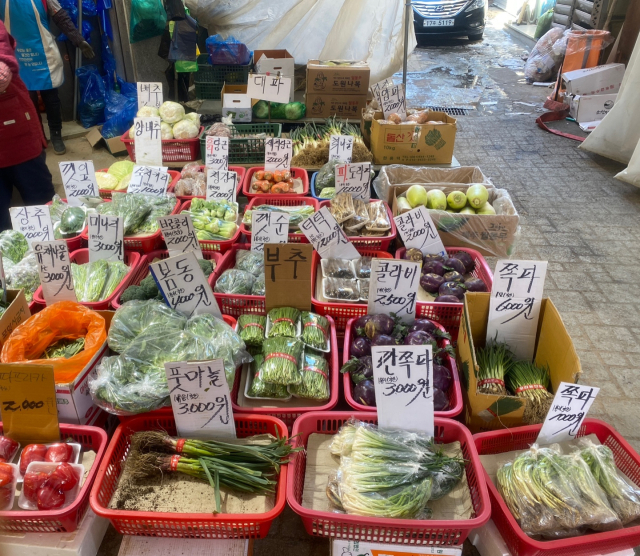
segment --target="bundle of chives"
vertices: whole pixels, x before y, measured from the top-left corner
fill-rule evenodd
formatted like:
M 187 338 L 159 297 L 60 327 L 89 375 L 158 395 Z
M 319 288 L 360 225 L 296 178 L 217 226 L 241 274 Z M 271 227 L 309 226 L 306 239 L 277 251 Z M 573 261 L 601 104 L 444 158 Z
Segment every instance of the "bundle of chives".
M 299 365 L 303 349 L 303 343 L 294 338 L 278 337 L 266 339 L 263 344 L 263 348 L 264 362 L 261 367 L 260 371 L 262 380 L 270 383 L 284 385 L 298 384 L 302 381 Z
M 289 386 L 289 392 L 296 397 L 311 399 L 321 401 L 328 400 L 330 396 L 329 383 L 329 370 L 327 360 L 321 355 L 309 351 L 304 354 L 301 371 L 302 377 L 300 384 Z
M 254 355 L 254 361 L 251 365 L 249 380 L 251 380 L 251 384 L 247 394 L 252 397 L 281 399 L 285 398 L 289 398 L 290 395 L 285 385 L 279 385 L 266 382 L 262 379 L 260 372 L 260 368 L 264 361 L 264 355 Z
M 302 340 L 308 346 L 318 350 L 326 350 L 327 346 L 327 341 L 329 337 L 329 322 L 325 317 L 306 311 L 301 313 L 302 323 Z
M 268 335 L 270 338 L 275 337 L 288 337 L 295 338 L 297 334 L 297 327 L 300 317 L 300 311 L 297 309 L 289 307 L 283 307 L 281 308 L 275 308 L 270 311 L 268 315 L 271 323 L 271 327 Z
M 240 316 L 238 319 L 238 330 L 240 338 L 244 341 L 247 346 L 254 346 L 258 347 L 262 345 L 265 337 L 266 317 L 258 315 L 250 315 L 246 314 Z
M 505 376 L 509 373 L 513 363 L 513 355 L 506 343 L 502 343 L 495 341 L 489 341 L 484 348 L 478 349 L 476 354 L 479 370 L 477 377 L 477 387 L 480 392 L 499 395 L 503 395 L 507 393 L 505 386 Z
M 507 386 L 516 396 L 527 400 L 527 406 L 523 415 L 523 420 L 528 424 L 538 424 L 543 422 L 548 412 L 554 397 L 548 390 L 550 384 L 549 367 L 539 367 L 529 361 L 519 361 L 514 363 L 506 377 Z

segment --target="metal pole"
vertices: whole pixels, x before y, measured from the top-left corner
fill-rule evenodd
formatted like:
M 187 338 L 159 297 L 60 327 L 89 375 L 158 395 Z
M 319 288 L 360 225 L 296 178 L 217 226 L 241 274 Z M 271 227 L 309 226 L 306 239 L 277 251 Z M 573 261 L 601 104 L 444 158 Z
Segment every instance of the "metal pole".
M 403 83 L 406 92 L 407 76 L 408 47 L 409 31 L 409 26 L 411 22 L 412 8 L 412 0 L 406 0 L 405 9 L 404 34 L 404 45 L 403 68 Z
M 77 121 L 77 108 L 79 92 L 79 84 L 77 75 L 75 70 L 81 67 L 82 63 L 82 52 L 80 48 L 76 46 L 75 53 L 74 85 L 74 88 L 73 120 Z M 78 16 L 77 20 L 78 24 L 78 29 L 82 37 L 82 0 L 78 0 Z

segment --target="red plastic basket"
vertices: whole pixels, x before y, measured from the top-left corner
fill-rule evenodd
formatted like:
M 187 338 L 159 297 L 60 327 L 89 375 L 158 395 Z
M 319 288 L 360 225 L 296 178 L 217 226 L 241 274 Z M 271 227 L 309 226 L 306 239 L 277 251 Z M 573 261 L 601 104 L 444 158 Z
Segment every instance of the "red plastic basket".
M 310 407 L 282 407 L 248 408 L 237 405 L 238 396 L 240 385 L 240 374 L 236 372 L 236 378 L 231 396 L 233 409 L 235 411 L 249 414 L 270 415 L 282 420 L 287 426 L 291 430 L 295 421 L 300 415 L 314 411 L 330 411 L 337 405 L 339 394 L 339 378 L 340 372 L 338 348 L 338 344 L 334 321 L 331 317 L 327 317 L 330 324 L 330 344 L 331 352 L 324 354 L 329 364 L 330 380 L 330 398 L 325 405 Z
M 435 443 L 450 443 L 459 440 L 466 464 L 465 469 L 475 516 L 467 520 L 416 520 L 375 518 L 314 510 L 302 506 L 306 464 L 306 451 L 302 450 L 292 455 L 287 485 L 287 500 L 292 509 L 301 516 L 308 534 L 313 536 L 339 538 L 360 541 L 412 545 L 461 546 L 471 530 L 484 525 L 490 518 L 491 508 L 481 464 L 470 433 L 463 425 L 455 421 L 435 417 Z M 310 434 L 325 434 L 334 435 L 347 420 L 353 417 L 368 423 L 377 423 L 377 417 L 371 413 L 349 412 L 312 412 L 303 415 L 296 420 L 292 433 L 292 441 L 295 447 L 306 446 Z
M 163 163 L 174 162 L 188 162 L 200 159 L 200 141 L 199 137 L 205 127 L 200 127 L 198 135 L 194 138 L 190 139 L 178 139 L 162 140 L 162 155 Z M 132 161 L 136 163 L 135 146 L 135 140 L 129 138 L 129 129 L 121 136 L 121 140 L 124 144 Z
M 180 172 L 178 171 L 168 170 L 167 172 L 171 177 L 171 181 L 167 189 L 168 192 L 172 191 L 175 186 L 175 184 L 180 178 Z M 101 198 L 106 199 L 111 199 L 114 190 L 103 189 L 99 189 L 99 193 Z M 116 190 L 116 192 L 120 192 L 127 193 L 127 188 L 122 190 Z M 108 169 L 101 169 L 100 172 L 108 172 Z
M 259 171 L 263 171 L 265 167 L 252 167 L 254 168 L 249 168 L 244 178 L 242 191 L 245 196 L 250 199 L 259 196 L 265 196 L 269 198 L 282 196 L 282 194 L 272 194 L 255 192 L 251 191 L 251 185 L 253 174 Z M 301 168 L 293 167 L 289 169 L 293 178 L 302 179 L 303 189 L 302 193 L 287 193 L 288 196 L 304 196 L 309 194 L 309 179 L 307 171 Z
M 141 255 L 136 252 L 124 252 L 124 262 L 130 269 L 123 279 L 120 284 L 109 297 L 104 300 L 96 302 L 78 302 L 82 305 L 94 310 L 108 310 L 113 301 L 118 298 L 124 289 L 126 289 L 138 271 Z M 89 263 L 89 250 L 85 248 L 76 251 L 70 255 L 70 262 L 82 265 Z M 36 303 L 42 304 L 46 305 L 41 286 L 35 291 L 33 298 Z
M 580 536 L 557 540 L 535 540 L 524 533 L 511 513 L 496 487 L 483 469 L 491 502 L 493 520 L 513 556 L 587 556 L 612 553 L 620 550 L 631 549 L 640 545 L 640 525 L 633 526 L 609 532 L 593 532 Z M 617 467 L 637 485 L 640 484 L 640 457 L 620 434 L 605 422 L 594 419 L 585 419 L 576 436 L 580 437 L 595 434 L 600 442 L 611 449 Z M 479 433 L 472 437 L 479 455 L 495 454 L 527 449 L 535 442 L 542 425 L 527 426 Z
M 28 532 L 67 533 L 75 531 L 81 522 L 89 505 L 89 498 L 99 467 L 107 446 L 108 440 L 107 434 L 101 427 L 73 425 L 60 423 L 60 435 L 62 439 L 72 438 L 74 442 L 81 444 L 83 451 L 92 451 L 96 453 L 94 462 L 81 487 L 75 500 L 68 506 L 59 510 L 37 511 L 22 510 L 0 511 L 0 532 Z M 0 422 L 0 435 L 3 429 Z
M 423 318 L 427 318 L 442 325 L 452 337 L 452 342 L 456 342 L 458 337 L 459 327 L 463 309 L 463 303 L 446 303 L 424 302 L 417 301 L 416 316 Z M 485 258 L 477 251 L 469 248 L 455 247 L 445 247 L 448 254 L 451 255 L 461 251 L 468 253 L 473 259 L 475 263 L 475 268 L 471 274 L 475 277 L 482 279 L 485 283 L 488 291 L 491 291 L 493 280 L 493 274 Z M 403 258 L 406 248 L 402 247 L 396 251 L 395 257 L 399 260 Z
M 450 409 L 443 411 L 436 411 L 434 412 L 437 417 L 448 418 L 454 418 L 462 412 L 463 406 L 463 400 L 461 386 L 455 358 L 446 354 L 444 365 L 451 371 L 453 382 L 448 393 Z M 356 401 L 353 396 L 353 388 L 354 386 L 349 373 L 344 373 L 343 378 L 343 384 L 346 402 L 353 408 L 358 411 L 377 412 L 377 408 L 364 405 Z M 355 319 L 350 319 L 346 327 L 343 348 L 343 364 L 347 362 L 350 358 L 349 353 L 349 348 L 351 341 Z M 450 344 L 449 340 L 441 339 L 439 342 L 440 347 L 445 347 Z M 434 324 L 444 332 L 445 328 L 435 322 Z
M 252 196 L 245 210 L 254 209 L 258 210 L 259 205 L 286 206 L 293 206 L 308 205 L 313 207 L 315 212 L 319 209 L 318 200 L 309 197 L 285 195 L 272 195 L 266 195 Z M 310 243 L 302 232 L 294 233 L 288 233 L 288 243 Z M 247 242 L 251 243 L 252 231 L 242 222 L 240 226 L 240 231 L 245 237 Z
M 130 448 L 131 435 L 137 431 L 160 430 L 166 431 L 171 435 L 176 435 L 176 428 L 173 416 L 153 417 L 142 415 L 121 423 L 115 432 L 97 474 L 96 483 L 91 493 L 90 501 L 91 507 L 96 514 L 109 520 L 119 533 L 129 535 L 164 537 L 221 539 L 226 538 L 265 538 L 273 521 L 284 510 L 288 465 L 282 465 L 277 486 L 274 507 L 271 511 L 260 514 L 217 514 L 205 513 L 189 514 L 116 510 L 107 507 L 116 489 L 123 465 Z M 266 433 L 287 438 L 287 428 L 280 420 L 270 416 L 260 415 L 234 414 L 237 436 L 241 438 Z
M 236 166 L 229 166 L 227 170 L 238 173 L 238 183 L 236 189 L 236 198 L 240 195 L 242 190 L 242 186 L 246 170 L 244 167 Z M 181 201 L 189 201 L 195 198 L 207 198 L 204 196 L 175 196 Z M 174 192 L 175 186 L 180 178 L 181 173 L 177 172 L 179 178 L 172 182 L 168 189 L 168 192 Z M 206 166 L 202 165 L 200 167 L 200 171 L 206 172 Z
M 347 236 L 351 243 L 357 247 L 360 247 L 380 251 L 387 251 L 397 236 L 397 230 L 393 215 L 387 203 L 382 201 L 385 206 L 389 220 L 391 224 L 391 229 L 388 236 L 382 237 L 352 236 Z M 319 208 L 330 207 L 332 201 L 326 200 L 319 203 Z M 376 200 L 372 200 L 369 202 L 379 202 Z
M 149 266 L 155 259 L 159 259 L 163 260 L 170 257 L 168 250 L 156 250 L 141 256 L 140 262 L 138 266 L 137 271 L 127 286 L 136 285 L 140 285 L 140 283 L 149 273 Z M 203 258 L 215 261 L 216 267 L 213 272 L 208 278 L 209 284 L 213 286 L 222 258 L 222 254 L 212 251 L 203 251 Z M 114 299 L 111 304 L 114 310 L 119 308 L 122 304 L 119 299 L 126 288 L 123 288 Z M 234 324 L 235 327 L 235 319 Z
M 78 235 L 71 238 L 65 238 L 64 241 L 66 241 L 69 253 L 71 253 L 76 250 L 82 248 L 85 244 L 85 239 L 83 235 L 86 230 L 87 232 L 87 228 L 85 225 L 85 229 L 80 233 Z M 48 206 L 52 205 L 53 201 L 46 203 Z M 67 203 L 66 199 L 61 199 L 62 202 Z
M 367 303 L 350 303 L 320 302 L 315 298 L 317 270 L 321 260 L 317 252 L 314 251 L 312 261 L 312 273 L 311 280 L 312 304 L 314 312 L 324 316 L 331 316 L 335 322 L 337 331 L 340 336 L 344 334 L 347 324 L 350 319 L 359 317 L 367 314 Z M 394 257 L 386 252 L 357 247 L 358 252 L 364 256 L 389 259 Z
M 213 251 L 223 253 L 227 252 L 233 244 L 238 242 L 240 234 L 241 228 L 239 226 L 232 238 L 228 240 L 199 240 L 200 247 L 203 252 L 208 251 Z M 189 211 L 191 204 L 191 199 L 183 203 L 177 213 L 181 213 L 183 211 Z

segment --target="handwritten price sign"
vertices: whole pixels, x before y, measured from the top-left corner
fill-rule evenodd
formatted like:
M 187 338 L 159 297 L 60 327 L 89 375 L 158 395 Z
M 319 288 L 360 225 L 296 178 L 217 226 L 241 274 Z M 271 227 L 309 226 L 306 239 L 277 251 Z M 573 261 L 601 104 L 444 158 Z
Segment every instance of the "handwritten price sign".
M 108 215 L 90 214 L 88 217 L 88 235 L 89 261 L 92 262 L 103 259 L 113 261 L 124 261 L 123 234 L 123 219 L 117 216 Z
M 280 103 L 287 103 L 290 101 L 291 83 L 291 78 L 262 74 L 252 74 L 248 81 L 247 89 L 247 93 L 251 98 Z
M 353 136 L 347 135 L 331 135 L 330 139 L 329 160 L 338 160 L 347 163 L 351 163 L 352 159 L 353 141 Z
M 368 309 L 368 314 L 396 314 L 404 323 L 411 323 L 415 318 L 417 292 L 420 276 L 420 263 L 405 260 L 373 259 L 371 267 L 371 276 L 369 292 Z
M 135 165 L 133 171 L 132 176 L 127 191 L 129 193 L 138 193 L 162 197 L 166 195 L 168 185 L 170 184 L 171 178 L 167 171 L 167 167 L 143 166 Z
M 336 174 L 335 181 L 336 195 L 342 193 L 348 193 L 355 199 L 360 199 L 368 203 L 370 198 L 371 164 L 369 161 L 364 163 L 353 163 L 337 165 L 335 169 Z
M 50 211 L 48 205 L 38 205 L 34 206 L 9 208 L 13 229 L 22 233 L 31 247 L 33 242 L 54 240 L 54 236 L 53 227 L 50 215 Z
M 150 106 L 158 109 L 163 103 L 163 96 L 162 83 L 156 82 L 137 82 L 137 88 L 138 110 L 146 106 Z
M 74 286 L 67 244 L 62 241 L 48 241 L 46 242 L 34 242 L 33 247 L 38 265 L 38 270 L 44 297 L 48 306 L 58 301 L 77 301 Z
M 140 118 L 136 117 L 134 120 L 134 135 L 135 161 L 138 165 L 161 167 L 163 162 L 162 157 L 161 128 L 161 121 L 159 117 Z
M 73 161 L 71 162 L 60 162 L 59 166 L 67 199 L 67 203 L 71 206 L 83 206 L 80 197 L 87 196 L 99 196 L 99 191 L 96 180 L 94 166 L 92 161 Z
M 198 260 L 203 258 L 202 251 L 194 229 L 190 214 L 181 214 L 157 218 L 170 256 L 171 257 L 188 252 L 194 252 Z
M 205 164 L 208 169 L 228 171 L 229 145 L 229 137 L 206 136 Z
M 238 183 L 238 174 L 235 172 L 224 171 L 207 168 L 207 179 L 206 200 L 218 200 L 222 199 L 232 202 L 236 202 L 237 189 Z
M 392 113 L 398 114 L 404 122 L 406 115 L 406 102 L 404 85 L 402 84 L 382 88 L 379 93 L 380 102 L 385 119 Z
M 288 239 L 288 234 L 290 215 L 291 214 L 265 211 L 255 210 L 252 213 L 252 227 L 251 250 L 258 252 L 264 252 L 264 244 L 273 243 L 287 243 Z
M 289 139 L 269 138 L 265 140 L 265 170 L 289 170 L 292 156 L 292 141 Z
M 349 240 L 327 207 L 324 207 L 300 224 L 300 228 L 318 253 L 321 258 L 355 259 L 361 257 L 357 250 Z
M 425 206 L 420 206 L 394 218 L 398 230 L 407 250 L 413 248 L 419 249 L 423 254 L 435 254 L 446 255 L 446 250 L 428 211 Z

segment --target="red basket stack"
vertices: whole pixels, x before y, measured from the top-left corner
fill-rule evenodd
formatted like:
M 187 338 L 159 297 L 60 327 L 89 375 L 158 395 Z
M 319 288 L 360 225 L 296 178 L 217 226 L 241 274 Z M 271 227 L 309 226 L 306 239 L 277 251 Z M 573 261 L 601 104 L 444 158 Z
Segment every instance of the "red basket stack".
M 238 183 L 236 189 L 236 198 L 240 195 L 246 171 L 245 167 L 235 166 L 229 166 L 227 171 L 234 172 L 238 175 Z M 198 197 L 205 198 L 205 196 L 194 196 L 180 195 L 176 197 L 182 202 L 191 200 Z M 177 182 L 180 178 L 181 172 L 175 172 L 178 174 L 178 178 L 172 182 L 168 189 L 168 192 L 174 192 Z M 200 171 L 206 173 L 206 166 L 202 165 L 200 167 Z
M 234 243 L 238 242 L 241 230 L 241 225 L 236 231 L 230 240 L 198 240 L 203 253 L 209 251 L 224 253 L 229 250 Z M 180 213 L 183 211 L 188 211 L 191 206 L 191 200 L 189 200 L 184 202 L 176 213 Z
M 463 400 L 461 386 L 455 358 L 446 354 L 444 364 L 451 372 L 453 381 L 448 393 L 450 409 L 443 411 L 434 411 L 435 417 L 450 418 L 455 418 L 462 412 L 463 406 Z M 345 398 L 348 404 L 357 411 L 376 412 L 376 407 L 368 406 L 362 404 L 355 400 L 353 396 L 353 384 L 349 373 L 344 373 L 343 378 L 343 383 Z M 352 337 L 354 333 L 353 326 L 356 319 L 350 319 L 347 324 L 345 333 L 343 351 L 343 364 L 347 362 L 350 358 L 349 350 Z M 440 347 L 445 347 L 450 344 L 449 340 L 443 339 L 439 341 Z M 440 324 L 434 323 L 443 333 L 446 330 Z
M 316 212 L 319 208 L 317 200 L 309 197 L 285 195 L 264 195 L 252 196 L 245 210 L 259 210 L 260 205 L 286 206 L 290 207 L 304 205 L 312 206 Z M 294 233 L 288 233 L 288 243 L 310 243 L 302 232 Z M 243 222 L 240 226 L 240 231 L 245 237 L 247 242 L 251 243 L 252 232 L 250 228 L 246 226 Z
M 306 468 L 306 449 L 292 454 L 287 484 L 287 500 L 292 509 L 300 515 L 308 534 L 313 536 L 409 545 L 461 546 L 471 530 L 482 526 L 490 519 L 491 508 L 482 468 L 471 434 L 463 425 L 455 421 L 435 417 L 435 443 L 459 442 L 466 462 L 465 470 L 475 516 L 466 520 L 428 520 L 373 518 L 311 509 L 302 505 Z M 292 441 L 295 447 L 306 447 L 309 434 L 322 434 L 335 435 L 346 421 L 353 418 L 369 423 L 377 423 L 377 417 L 371 413 L 345 412 L 312 412 L 303 415 L 296 420 L 292 433 Z
M 91 468 L 85 478 L 75 500 L 68 506 L 59 510 L 35 511 L 25 510 L 11 511 L 0 511 L 0 532 L 28 532 L 67 533 L 75 531 L 81 522 L 88 507 L 90 494 L 101 462 L 107 448 L 108 440 L 107 434 L 103 429 L 91 426 L 70 425 L 61 423 L 59 426 L 61 439 L 71 439 L 82 446 L 82 451 L 95 451 L 95 459 Z M 0 434 L 4 431 L 0 422 Z
M 171 178 L 171 182 L 167 188 L 167 192 L 172 191 L 175 185 L 180 178 L 180 172 L 171 170 L 167 170 L 167 171 Z M 114 190 L 103 189 L 99 189 L 99 193 L 101 198 L 106 199 L 111 199 Z M 116 192 L 121 193 L 127 193 L 127 188 L 122 190 L 115 190 Z M 108 169 L 101 169 L 100 172 L 108 172 Z
M 282 194 L 268 194 L 259 192 L 251 191 L 252 176 L 259 171 L 264 171 L 264 167 L 254 167 L 248 169 L 243 184 L 242 192 L 247 198 L 251 199 L 257 196 L 278 197 Z M 292 167 L 290 170 L 292 178 L 301 180 L 303 185 L 303 191 L 300 193 L 295 193 L 291 192 L 286 195 L 293 196 L 304 196 L 309 194 L 309 179 L 307 171 L 301 168 Z
M 125 252 L 124 257 L 124 263 L 129 267 L 129 271 L 118 286 L 110 296 L 104 300 L 96 302 L 78 302 L 81 304 L 93 310 L 108 310 L 110 306 L 128 286 L 138 271 L 141 255 L 136 252 Z M 78 264 L 87 264 L 89 261 L 89 250 L 85 248 L 73 252 L 70 256 L 70 262 Z M 34 293 L 34 301 L 39 304 L 46 305 L 41 285 Z
M 193 514 L 149 512 L 110 509 L 108 505 L 117 488 L 124 462 L 130 449 L 131 437 L 135 432 L 152 430 L 165 431 L 170 435 L 175 436 L 177 431 L 173 415 L 153 417 L 146 414 L 122 422 L 115 432 L 99 469 L 90 499 L 91 508 L 98 515 L 108 519 L 120 534 L 159 537 L 223 539 L 221 538 L 266 538 L 273 521 L 284 509 L 285 505 L 288 465 L 281 466 L 276 492 L 274 506 L 271 511 L 260 514 L 221 514 L 203 513 Z M 264 415 L 234 414 L 237 437 L 242 438 L 266 433 L 287 438 L 287 428 L 279 419 Z
M 177 139 L 161 140 L 163 164 L 170 162 L 189 162 L 198 160 L 200 157 L 200 141 L 199 137 L 205 127 L 200 127 L 198 135 L 194 138 L 190 139 Z M 121 136 L 121 140 L 124 144 L 132 161 L 136 163 L 135 144 L 134 139 L 129 139 L 129 129 Z

